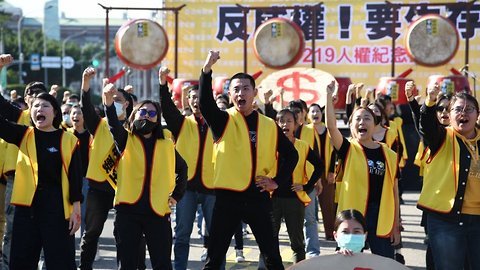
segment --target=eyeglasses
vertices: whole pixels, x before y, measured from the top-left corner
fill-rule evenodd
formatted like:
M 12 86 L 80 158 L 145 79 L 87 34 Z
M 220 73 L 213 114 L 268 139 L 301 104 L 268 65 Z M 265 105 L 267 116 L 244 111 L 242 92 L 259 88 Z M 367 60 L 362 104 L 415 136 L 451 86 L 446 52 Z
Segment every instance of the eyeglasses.
M 469 106 L 465 107 L 455 107 L 450 110 L 454 111 L 455 113 L 459 113 L 463 112 L 468 114 L 472 113 L 476 111 L 476 108 Z
M 153 118 L 153 117 L 157 116 L 157 111 L 152 110 L 150 111 L 149 112 L 148 110 L 143 108 L 138 110 L 140 116 L 143 117 L 147 115 L 147 113 L 149 118 Z
M 439 112 L 448 112 L 448 110 L 449 108 L 445 106 L 436 106 L 436 111 Z

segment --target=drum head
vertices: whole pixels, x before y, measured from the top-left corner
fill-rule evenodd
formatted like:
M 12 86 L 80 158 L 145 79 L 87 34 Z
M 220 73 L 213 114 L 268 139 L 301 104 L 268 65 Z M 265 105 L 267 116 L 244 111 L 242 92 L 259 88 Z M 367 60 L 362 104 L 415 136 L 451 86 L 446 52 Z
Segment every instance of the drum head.
M 338 83 L 336 81 L 334 76 L 329 73 L 319 69 L 296 67 L 273 72 L 268 76 L 259 84 L 258 91 L 258 95 L 262 102 L 266 102 L 263 98 L 265 92 L 272 90 L 273 96 L 278 98 L 271 104 L 276 110 L 280 110 L 287 104 L 280 104 L 280 100 L 281 88 L 284 92 L 284 101 L 288 101 L 296 99 L 302 99 L 309 105 L 313 103 L 316 103 L 323 107 L 325 103 L 326 88 L 332 81 L 336 82 L 335 87 L 336 92 L 338 88 Z
M 152 68 L 160 63 L 165 56 L 168 50 L 168 39 L 165 31 L 157 22 L 146 19 L 136 19 L 125 24 L 117 31 L 115 39 L 115 49 L 118 57 L 127 65 L 134 68 L 146 70 Z
M 455 55 L 458 49 L 459 43 L 459 37 L 458 32 L 454 25 L 445 17 L 435 14 L 430 14 L 421 17 L 410 25 L 407 31 L 405 42 L 405 46 L 407 49 L 407 53 L 416 63 L 420 65 L 433 67 L 442 65 L 450 61 Z
M 266 66 L 275 69 L 281 69 L 289 67 L 297 63 L 303 53 L 305 45 L 304 36 L 300 27 L 295 23 L 283 18 L 274 18 L 269 20 L 268 20 L 259 26 L 254 35 L 254 52 L 259 61 Z
M 359 269 L 369 270 L 378 269 L 401 270 L 408 270 L 409 268 L 391 259 L 372 254 L 356 253 L 352 256 L 345 256 L 340 254 L 324 255 L 301 261 L 288 269 L 294 270 L 315 270 L 319 269 L 326 270 L 346 270 Z

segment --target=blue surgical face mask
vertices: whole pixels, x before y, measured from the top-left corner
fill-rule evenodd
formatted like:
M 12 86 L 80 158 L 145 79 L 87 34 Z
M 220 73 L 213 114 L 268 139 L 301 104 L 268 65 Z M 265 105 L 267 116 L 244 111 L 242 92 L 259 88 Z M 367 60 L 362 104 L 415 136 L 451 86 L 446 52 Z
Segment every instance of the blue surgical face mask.
M 344 248 L 350 250 L 355 253 L 357 253 L 361 252 L 361 251 L 365 245 L 365 234 L 352 234 L 338 233 L 337 236 L 337 240 L 336 238 L 337 243 L 340 248 Z
M 114 104 L 116 111 L 117 117 L 119 117 L 125 113 L 125 111 L 123 107 L 123 104 L 118 102 L 114 102 Z
M 69 114 L 64 114 L 62 117 L 63 122 L 67 125 L 70 126 L 72 125 L 71 119 Z

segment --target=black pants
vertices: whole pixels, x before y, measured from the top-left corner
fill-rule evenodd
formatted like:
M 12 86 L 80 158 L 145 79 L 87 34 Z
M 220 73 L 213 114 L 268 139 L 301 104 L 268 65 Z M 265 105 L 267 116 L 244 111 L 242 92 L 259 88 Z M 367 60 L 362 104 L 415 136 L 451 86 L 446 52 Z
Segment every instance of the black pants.
M 261 253 L 264 255 L 267 268 L 270 270 L 284 269 L 279 250 L 279 243 L 274 236 L 272 221 L 272 206 L 271 201 L 235 201 L 228 198 L 217 196 L 212 219 L 211 232 L 209 241 L 207 262 L 204 269 L 220 269 L 222 263 L 224 259 L 232 237 L 240 224 L 242 220 L 250 225 L 258 245 Z
M 172 269 L 171 261 L 172 245 L 172 233 L 170 219 L 169 215 L 162 217 L 154 215 L 147 215 L 128 213 L 122 211 L 116 212 L 115 223 L 117 234 L 117 251 L 120 262 L 119 269 L 124 270 L 132 270 L 137 269 L 138 257 L 138 248 L 143 234 L 145 238 L 149 253 L 153 270 L 159 269 L 164 270 Z
M 41 187 L 39 186 L 37 190 L 31 207 L 21 206 L 17 206 L 15 212 L 14 217 L 12 239 L 10 258 L 10 270 L 37 270 L 40 253 L 43 247 L 46 266 L 49 270 L 65 270 L 76 269 L 75 256 L 75 247 L 74 236 L 69 234 L 69 225 L 64 215 L 61 186 L 55 186 Z
M 80 264 L 79 268 L 83 270 L 91 270 L 97 250 L 99 238 L 103 230 L 105 221 L 107 220 L 109 210 L 113 208 L 114 193 L 112 193 L 90 188 L 88 191 L 86 202 L 85 225 L 85 231 L 82 238 Z

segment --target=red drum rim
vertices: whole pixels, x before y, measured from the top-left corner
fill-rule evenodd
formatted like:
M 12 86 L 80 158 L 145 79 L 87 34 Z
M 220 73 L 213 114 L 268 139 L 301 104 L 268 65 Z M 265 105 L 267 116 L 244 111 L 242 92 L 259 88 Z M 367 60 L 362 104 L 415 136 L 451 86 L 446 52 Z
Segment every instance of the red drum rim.
M 115 50 L 117 54 L 118 58 L 128 66 L 138 69 L 144 70 L 148 70 L 156 66 L 161 63 L 161 62 L 165 57 L 168 51 L 169 45 L 168 37 L 166 32 L 164 28 L 159 24 L 155 21 L 148 19 L 136 19 L 128 22 L 121 26 L 117 32 L 115 36 Z M 119 33 L 123 33 L 126 28 L 131 25 L 140 21 L 147 21 L 157 25 L 165 38 L 165 48 L 160 57 L 155 61 L 149 64 L 143 65 L 137 64 L 132 62 L 124 57 L 120 49 L 120 40 Z
M 456 53 L 458 50 L 460 42 L 460 37 L 458 31 L 453 23 L 447 18 L 443 16 L 436 14 L 428 14 L 420 17 L 412 23 L 409 26 L 406 33 L 405 40 L 406 53 L 414 62 L 420 65 L 430 67 L 435 67 L 443 65 L 449 62 L 454 58 Z M 410 46 L 409 41 L 411 33 L 416 26 L 422 22 L 429 19 L 440 19 L 446 21 L 455 30 L 456 38 L 456 42 L 455 49 L 449 57 L 443 61 L 435 64 L 427 63 L 424 62 L 415 57 Z
M 256 57 L 262 64 L 269 68 L 276 69 L 282 69 L 290 67 L 298 62 L 302 56 L 305 48 L 305 40 L 304 36 L 303 31 L 296 23 L 290 20 L 284 18 L 278 17 L 280 18 L 273 18 L 268 20 L 264 22 L 259 26 L 255 32 L 253 40 L 253 50 Z M 286 23 L 292 26 L 297 34 L 300 42 L 300 46 L 298 51 L 292 59 L 292 60 L 285 64 L 280 66 L 274 66 L 264 61 L 257 50 L 256 45 L 256 41 L 259 33 L 261 29 L 274 22 L 282 23 Z

